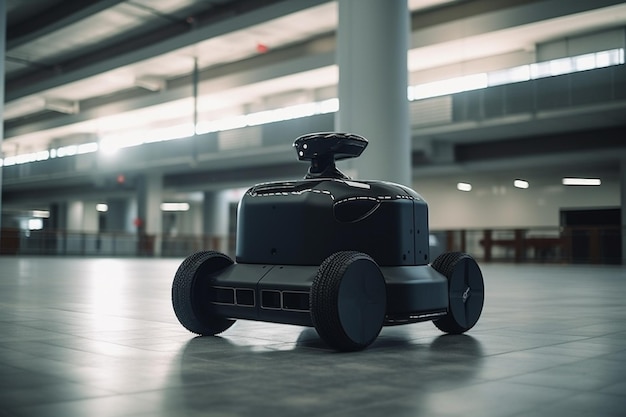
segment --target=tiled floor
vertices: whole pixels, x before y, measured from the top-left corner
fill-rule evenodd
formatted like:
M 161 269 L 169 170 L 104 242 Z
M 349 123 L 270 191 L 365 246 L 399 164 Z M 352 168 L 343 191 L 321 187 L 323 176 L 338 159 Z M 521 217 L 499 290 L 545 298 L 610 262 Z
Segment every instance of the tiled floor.
M 443 336 L 430 322 L 382 329 L 379 339 L 367 350 L 356 353 L 337 353 L 327 349 L 312 328 L 240 321 L 220 337 L 195 338 L 178 324 L 170 305 L 170 281 L 181 260 L 33 258 L 2 257 L 0 263 L 0 416 L 74 417 L 123 416 L 378 416 L 394 417 L 411 416 L 624 416 L 626 397 L 626 267 L 482 265 L 486 284 L 486 303 L 481 320 L 467 335 Z

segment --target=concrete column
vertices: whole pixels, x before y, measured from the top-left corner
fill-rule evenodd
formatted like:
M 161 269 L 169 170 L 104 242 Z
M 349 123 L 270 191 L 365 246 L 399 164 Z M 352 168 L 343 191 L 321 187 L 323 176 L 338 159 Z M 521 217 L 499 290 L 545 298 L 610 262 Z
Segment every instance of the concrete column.
M 138 216 L 138 232 L 140 240 L 139 254 L 144 255 L 148 255 L 161 256 L 162 223 L 162 214 L 160 206 L 162 201 L 163 177 L 161 173 L 146 173 L 138 179 L 137 208 Z
M 0 48 L 1 56 L 5 57 L 6 41 L 6 2 L 3 0 L 0 3 L 0 28 L 4 28 L 0 32 Z M 0 121 L 4 120 L 3 113 L 5 97 L 5 60 L 0 58 Z M 2 204 L 2 185 L 3 181 L 2 174 L 2 169 L 0 166 L 0 239 L 2 238 L 1 234 Z M 0 158 L 4 157 L 1 152 L 1 148 L 4 135 L 3 123 L 0 123 Z
M 228 194 L 227 191 L 209 191 L 204 193 L 203 212 L 203 233 L 206 239 L 206 246 L 210 249 L 216 250 L 227 253 L 229 244 L 228 239 L 229 223 L 230 219 Z
M 622 159 L 620 165 L 620 181 L 621 215 L 621 255 L 622 265 L 626 265 L 626 159 Z
M 96 208 L 96 202 L 91 201 L 87 202 L 83 202 L 83 210 L 82 231 L 93 233 L 97 233 L 99 230 L 99 214 Z
M 346 172 L 357 178 L 385 180 L 411 186 L 411 150 L 408 99 L 407 94 L 408 79 L 407 56 L 409 33 L 409 12 L 406 0 L 339 0 L 339 20 L 337 38 L 337 63 L 339 67 L 339 83 L 338 87 L 340 107 L 335 123 L 336 130 L 364 135 L 370 142 L 364 154 L 352 162 L 348 162 Z
M 84 205 L 83 201 L 71 201 L 67 203 L 66 216 L 66 227 L 67 231 L 74 232 L 79 232 L 83 231 Z
M 137 224 L 138 214 L 138 203 L 137 199 L 131 199 L 127 202 L 127 206 L 125 218 L 125 230 L 131 233 L 138 233 L 139 228 Z
M 50 208 L 49 226 L 51 230 L 57 231 L 66 230 L 67 228 L 67 222 L 68 216 L 67 214 L 68 206 L 66 202 L 57 202 L 55 203 L 51 203 Z
M 130 204 L 128 199 L 119 198 L 117 199 L 111 199 L 107 201 L 108 210 L 106 213 L 106 226 L 104 231 L 113 232 L 130 232 L 134 231 L 132 224 L 132 220 L 134 216 L 134 212 L 129 219 L 128 213 Z

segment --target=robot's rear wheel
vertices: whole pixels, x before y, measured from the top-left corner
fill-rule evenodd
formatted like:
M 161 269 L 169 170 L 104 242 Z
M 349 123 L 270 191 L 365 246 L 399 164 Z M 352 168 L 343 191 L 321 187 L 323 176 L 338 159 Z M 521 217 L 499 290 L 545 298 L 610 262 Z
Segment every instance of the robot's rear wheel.
M 310 304 L 311 319 L 320 337 L 330 346 L 340 351 L 354 351 L 363 349 L 374 341 L 382 328 L 386 311 L 386 290 L 384 277 L 378 266 L 370 256 L 359 252 L 347 251 L 336 253 L 328 257 L 321 265 L 311 287 Z
M 181 264 L 176 272 L 172 286 L 172 302 L 175 313 L 180 323 L 191 332 L 202 335 L 214 335 L 224 331 L 234 324 L 235 320 L 227 319 L 214 314 L 208 301 L 209 286 L 212 278 L 234 263 L 227 255 L 213 251 L 202 251 L 189 256 Z
M 441 330 L 447 333 L 458 334 L 466 332 L 476 324 L 481 314 L 484 302 L 484 283 L 481 271 L 475 260 L 469 254 L 458 252 L 449 252 L 441 255 L 432 263 L 432 267 L 446 277 L 448 281 L 448 293 L 449 301 L 448 314 L 442 318 L 434 321 L 435 325 Z

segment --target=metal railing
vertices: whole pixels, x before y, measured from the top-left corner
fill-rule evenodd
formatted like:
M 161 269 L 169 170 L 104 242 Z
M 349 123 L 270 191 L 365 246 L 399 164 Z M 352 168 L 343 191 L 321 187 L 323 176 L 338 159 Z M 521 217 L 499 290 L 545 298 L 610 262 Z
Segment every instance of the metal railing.
M 439 243 L 438 251 L 465 251 L 486 262 L 496 261 L 500 262 L 569 263 L 610 264 L 622 264 L 622 235 L 625 231 L 619 227 L 551 227 L 516 229 L 492 229 L 431 231 Z
M 485 262 L 579 263 L 600 264 L 622 264 L 622 236 L 625 229 L 618 227 L 541 227 L 543 228 L 435 230 L 431 231 L 430 248 L 432 261 L 440 253 L 448 251 L 464 251 Z M 120 257 L 146 256 L 183 257 L 201 250 L 218 250 L 235 257 L 235 236 L 219 237 L 192 235 L 141 235 L 124 232 L 81 232 L 61 230 L 53 231 L 26 231 L 15 229 L 3 229 L 0 242 L 0 254 L 9 255 L 103 256 Z
M 38 255 L 83 256 L 138 257 L 144 256 L 183 257 L 200 250 L 213 249 L 234 254 L 234 239 L 191 235 L 166 236 L 150 235 L 142 235 L 125 232 L 90 232 L 59 230 L 49 231 L 24 231 L 16 229 L 2 229 L 0 245 L 0 254 L 11 255 Z M 233 242 L 232 248 L 228 242 Z

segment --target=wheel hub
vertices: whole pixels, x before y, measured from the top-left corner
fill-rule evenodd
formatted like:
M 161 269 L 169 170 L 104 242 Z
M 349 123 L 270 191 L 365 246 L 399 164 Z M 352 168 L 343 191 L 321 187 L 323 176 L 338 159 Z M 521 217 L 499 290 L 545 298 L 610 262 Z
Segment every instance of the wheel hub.
M 470 293 L 470 288 L 469 285 L 463 293 L 462 296 L 463 303 L 466 303 L 468 298 L 469 298 L 471 294 Z

